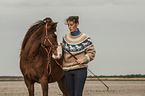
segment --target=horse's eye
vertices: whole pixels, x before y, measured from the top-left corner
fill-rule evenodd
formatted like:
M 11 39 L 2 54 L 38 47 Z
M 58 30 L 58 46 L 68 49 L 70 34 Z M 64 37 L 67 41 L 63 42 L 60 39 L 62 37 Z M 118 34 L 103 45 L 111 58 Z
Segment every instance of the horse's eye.
M 57 38 L 57 36 L 55 35 L 52 37 Z

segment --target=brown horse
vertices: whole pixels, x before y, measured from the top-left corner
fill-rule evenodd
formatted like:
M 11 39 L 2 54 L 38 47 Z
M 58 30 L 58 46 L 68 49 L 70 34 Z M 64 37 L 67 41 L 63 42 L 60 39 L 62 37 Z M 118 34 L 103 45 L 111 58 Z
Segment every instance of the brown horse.
M 60 65 L 59 67 L 58 62 L 61 66 L 62 64 L 63 55 L 59 60 L 55 61 L 55 60 L 52 56 L 53 53 L 54 55 L 57 51 L 58 46 L 59 47 L 57 38 L 58 40 L 56 33 L 55 35 L 57 23 L 54 23 L 51 18 L 45 18 L 45 19 L 35 23 L 27 32 L 24 38 L 21 49 L 20 60 L 20 68 L 22 73 L 24 77 L 24 80 L 29 92 L 29 96 L 34 96 L 34 83 L 36 82 L 40 83 L 42 88 L 43 96 L 48 96 L 48 83 L 57 82 L 59 87 L 63 94 L 63 95 L 68 96 L 68 89 L 67 89 L 65 80 L 64 76 L 64 72 Z

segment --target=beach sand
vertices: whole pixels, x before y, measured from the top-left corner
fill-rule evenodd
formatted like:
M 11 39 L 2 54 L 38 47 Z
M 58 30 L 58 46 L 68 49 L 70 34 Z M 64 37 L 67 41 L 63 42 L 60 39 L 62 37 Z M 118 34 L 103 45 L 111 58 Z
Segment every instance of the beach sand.
M 83 96 L 145 96 L 145 81 L 102 81 L 110 87 L 109 91 L 106 90 L 106 88 L 101 82 L 97 81 L 87 81 L 85 85 Z M 0 96 L 28 96 L 28 92 L 25 84 L 24 81 L 0 81 Z M 62 94 L 57 85 L 57 83 L 52 83 L 50 84 L 49 85 L 49 96 L 62 96 Z M 40 84 L 36 83 L 35 84 L 35 96 L 42 96 L 42 93 Z

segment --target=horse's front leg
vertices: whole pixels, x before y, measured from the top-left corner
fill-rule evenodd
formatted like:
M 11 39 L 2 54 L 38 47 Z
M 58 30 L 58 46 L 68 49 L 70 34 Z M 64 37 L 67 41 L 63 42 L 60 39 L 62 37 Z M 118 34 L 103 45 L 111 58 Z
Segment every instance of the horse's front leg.
M 48 96 L 48 83 L 47 79 L 41 79 L 40 83 L 41 83 L 42 90 L 43 94 L 43 96 Z
M 66 83 L 65 77 L 64 76 L 58 81 L 57 82 L 59 87 L 63 94 L 63 96 L 69 96 L 68 89 Z
M 31 82 L 24 78 L 25 83 L 27 87 L 29 94 L 29 96 L 34 96 L 34 83 Z

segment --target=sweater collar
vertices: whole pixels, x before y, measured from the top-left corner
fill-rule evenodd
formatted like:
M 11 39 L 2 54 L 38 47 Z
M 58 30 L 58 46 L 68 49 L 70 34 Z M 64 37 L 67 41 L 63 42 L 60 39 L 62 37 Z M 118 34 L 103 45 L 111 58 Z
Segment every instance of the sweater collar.
M 77 36 L 81 33 L 79 29 L 77 27 L 77 31 L 73 32 L 70 32 L 72 36 Z

